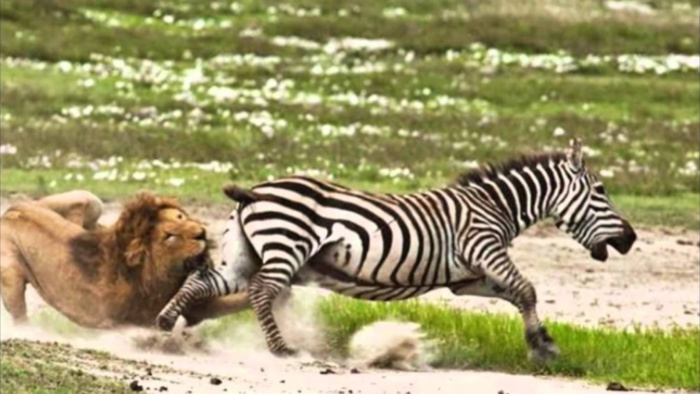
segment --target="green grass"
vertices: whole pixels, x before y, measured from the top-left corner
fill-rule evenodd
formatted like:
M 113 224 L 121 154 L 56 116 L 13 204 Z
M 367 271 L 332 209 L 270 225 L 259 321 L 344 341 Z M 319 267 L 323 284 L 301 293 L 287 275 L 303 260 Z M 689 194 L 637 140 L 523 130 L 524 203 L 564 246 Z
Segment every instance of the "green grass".
M 233 166 L 227 173 L 231 179 L 254 182 L 299 171 L 333 176 L 336 181 L 387 190 L 399 187 L 408 191 L 454 177 L 465 169 L 465 163 L 500 161 L 519 153 L 563 148 L 569 136 L 580 136 L 592 150 L 588 160 L 593 170 L 614 174 L 604 182 L 612 194 L 634 196 L 680 196 L 700 192 L 697 70 L 628 72 L 622 69 L 618 55 L 660 56 L 640 63 L 656 61 L 669 54 L 697 54 L 697 1 L 646 1 L 656 14 L 649 16 L 607 10 L 600 1 L 549 0 L 524 2 L 517 7 L 504 0 L 465 3 L 461 0 L 421 1 L 384 0 L 360 4 L 343 1 L 251 1 L 203 3 L 189 0 L 163 4 L 97 0 L 3 1 L 0 64 L 2 144 L 17 148 L 17 154 L 2 154 L 3 190 L 27 190 L 27 185 L 42 176 L 52 192 L 74 186 L 62 178 L 69 172 L 91 179 L 94 173 L 111 169 L 96 160 L 121 157 L 120 174 L 128 177 L 155 160 L 195 163 L 222 162 Z M 345 36 L 387 40 L 389 47 L 378 51 L 323 46 Z M 187 172 L 186 180 L 209 194 L 220 187 L 203 182 L 219 178 L 203 170 Z M 152 168 L 153 175 L 138 186 L 163 190 L 168 178 Z M 314 40 L 307 49 L 278 43 L 278 37 Z M 111 191 L 121 191 L 122 198 L 136 186 L 117 184 Z M 572 60 L 579 68 L 561 71 L 557 66 Z M 526 64 L 505 64 L 517 58 Z M 102 189 L 101 183 L 83 183 Z
M 687 389 L 700 390 L 700 329 L 696 327 L 661 329 L 638 327 L 623 330 L 612 328 L 593 328 L 550 321 L 544 323 L 562 351 L 559 358 L 543 367 L 539 367 L 528 361 L 521 319 L 512 314 L 492 314 L 462 310 L 438 304 L 413 300 L 389 303 L 360 301 L 336 295 L 319 300 L 313 313 L 317 316 L 331 357 L 346 358 L 349 339 L 360 328 L 375 321 L 387 319 L 419 323 L 432 340 L 437 344 L 433 366 L 437 368 L 502 371 L 510 373 L 546 375 L 579 378 L 601 383 L 617 381 L 629 387 Z M 197 328 L 206 341 L 231 340 L 231 331 L 243 325 L 259 330 L 253 313 L 249 310 L 206 322 Z M 95 331 L 80 328 L 53 310 L 47 310 L 32 318 L 32 323 L 47 331 L 69 338 L 91 336 Z M 8 353 L 3 341 L 3 362 L 10 360 L 7 368 L 37 368 L 38 355 L 10 347 Z M 41 356 L 50 359 L 63 353 L 47 351 Z M 110 355 L 100 352 L 90 352 L 91 356 L 105 359 Z M 292 304 L 299 312 L 307 315 L 311 311 L 298 309 L 303 306 Z
M 53 344 L 43 344 L 20 340 L 8 340 L 2 342 L 0 348 L 2 355 L 0 362 L 0 379 L 3 392 L 20 394 L 77 393 L 126 393 L 131 392 L 127 386 L 114 380 L 93 375 L 71 366 L 69 356 L 108 359 L 109 355 L 88 351 L 77 351 L 66 346 Z
M 346 356 L 348 342 L 351 335 L 363 326 L 377 320 L 389 319 L 419 323 L 431 339 L 437 340 L 437 355 L 432 365 L 439 368 L 501 371 L 511 373 L 552 375 L 587 379 L 598 383 L 616 381 L 630 387 L 699 389 L 700 375 L 700 332 L 699 328 L 662 330 L 640 328 L 624 331 L 607 328 L 590 328 L 568 324 L 552 322 L 545 323 L 561 350 L 561 356 L 543 368 L 528 362 L 522 322 L 519 318 L 505 315 L 476 313 L 418 301 L 409 301 L 389 303 L 370 303 L 337 296 L 332 296 L 320 302 L 318 312 L 322 322 L 326 339 L 336 356 Z M 250 323 L 255 316 L 249 311 L 219 319 L 206 325 L 202 332 L 205 337 L 212 339 L 226 338 L 232 327 Z

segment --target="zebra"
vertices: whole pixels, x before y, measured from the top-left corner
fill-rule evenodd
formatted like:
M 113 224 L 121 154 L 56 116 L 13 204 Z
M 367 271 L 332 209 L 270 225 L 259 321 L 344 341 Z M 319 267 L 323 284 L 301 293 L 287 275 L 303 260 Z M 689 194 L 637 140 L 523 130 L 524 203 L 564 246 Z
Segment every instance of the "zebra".
M 507 250 L 512 240 L 535 222 L 547 217 L 554 217 L 556 226 L 565 231 L 590 252 L 592 259 L 604 261 L 608 258 L 607 244 L 626 255 L 637 238 L 634 229 L 614 208 L 601 181 L 584 166 L 581 140 L 574 139 L 567 151 L 526 155 L 500 164 L 484 166 L 464 173 L 451 186 L 410 194 L 374 194 L 303 176 L 291 176 L 261 183 L 248 190 L 231 185 L 224 187 L 225 194 L 239 204 L 230 216 L 222 238 L 222 263 L 215 269 L 205 269 L 192 274 L 157 317 L 156 324 L 161 330 L 171 330 L 180 315 L 193 301 L 247 291 L 248 297 L 272 353 L 281 356 L 295 354 L 282 337 L 272 313 L 272 303 L 280 293 L 287 294 L 291 286 L 313 284 L 337 293 L 363 300 L 388 301 L 412 298 L 440 288 L 446 288 L 456 295 L 495 297 L 508 301 L 518 309 L 523 321 L 530 360 L 541 363 L 557 356 L 560 351 L 538 316 L 536 291 L 531 282 L 518 270 L 509 257 Z

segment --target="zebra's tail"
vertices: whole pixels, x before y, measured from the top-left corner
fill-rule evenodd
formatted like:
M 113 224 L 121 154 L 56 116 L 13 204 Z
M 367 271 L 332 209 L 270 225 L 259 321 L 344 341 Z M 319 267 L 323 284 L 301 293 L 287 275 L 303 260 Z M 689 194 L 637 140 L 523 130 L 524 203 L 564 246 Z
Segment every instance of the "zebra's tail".
M 229 184 L 224 186 L 223 191 L 226 196 L 233 200 L 237 202 L 246 204 L 258 201 L 264 199 L 262 196 L 250 190 L 239 187 L 233 184 Z

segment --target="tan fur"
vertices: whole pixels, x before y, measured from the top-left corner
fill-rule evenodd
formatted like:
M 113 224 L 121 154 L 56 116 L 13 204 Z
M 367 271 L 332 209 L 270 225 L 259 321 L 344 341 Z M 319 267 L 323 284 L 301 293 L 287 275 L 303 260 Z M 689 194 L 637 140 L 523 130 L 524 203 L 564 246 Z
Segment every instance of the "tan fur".
M 110 227 L 102 227 L 97 224 L 103 206 L 101 201 L 90 192 L 78 190 L 54 195 L 35 201 L 21 203 L 9 208 L 0 220 L 0 291 L 4 305 L 17 324 L 27 321 L 25 294 L 26 283 L 30 283 L 45 301 L 79 325 L 95 328 L 107 328 L 124 325 L 152 326 L 157 315 L 183 283 L 188 273 L 199 266 L 209 264 L 208 247 L 203 224 L 189 217 L 176 200 L 143 193 L 128 202 L 116 223 Z

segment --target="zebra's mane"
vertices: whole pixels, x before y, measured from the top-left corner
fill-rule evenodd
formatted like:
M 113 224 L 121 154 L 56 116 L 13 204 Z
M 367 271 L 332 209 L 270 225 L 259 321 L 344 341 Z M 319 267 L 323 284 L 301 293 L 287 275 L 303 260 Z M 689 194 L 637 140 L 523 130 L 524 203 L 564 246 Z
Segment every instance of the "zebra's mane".
M 466 186 L 470 184 L 478 184 L 482 183 L 486 180 L 492 180 L 496 178 L 501 174 L 507 174 L 514 170 L 519 171 L 525 168 L 530 168 L 535 167 L 540 164 L 547 165 L 551 162 L 558 163 L 567 159 L 566 153 L 556 152 L 554 153 L 542 153 L 523 155 L 506 161 L 501 163 L 489 163 L 479 168 L 470 170 L 459 175 L 456 181 L 457 185 Z

